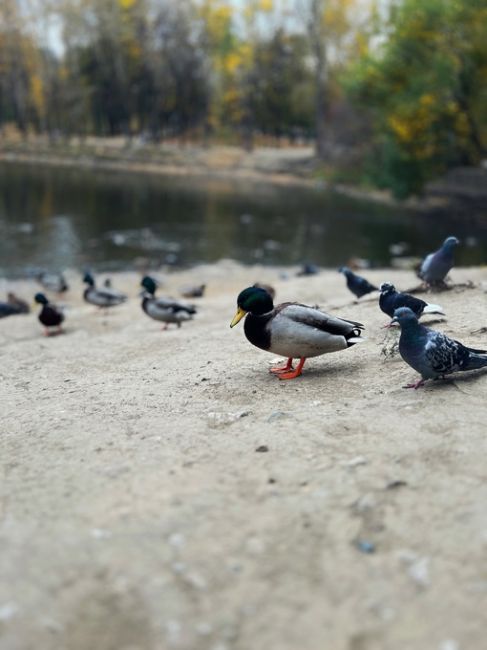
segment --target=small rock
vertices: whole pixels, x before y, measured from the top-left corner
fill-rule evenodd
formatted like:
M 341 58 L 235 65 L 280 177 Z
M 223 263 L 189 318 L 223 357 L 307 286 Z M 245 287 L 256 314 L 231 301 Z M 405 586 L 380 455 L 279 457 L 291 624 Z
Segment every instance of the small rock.
M 210 412 L 207 414 L 208 424 L 211 428 L 216 428 L 230 425 L 242 418 L 250 415 L 251 411 L 240 411 L 232 413 Z
M 353 505 L 353 509 L 356 514 L 361 515 L 365 513 L 369 512 L 374 509 L 377 505 L 376 499 L 372 493 L 367 493 L 359 498 Z
M 176 548 L 182 548 L 185 544 L 185 538 L 183 534 L 176 532 L 170 535 L 167 540 L 170 545 Z
M 406 481 L 402 480 L 393 480 L 386 485 L 386 489 L 391 490 L 392 490 L 407 486 L 408 484 Z
M 293 416 L 289 413 L 282 411 L 275 411 L 270 414 L 270 415 L 267 420 L 269 422 L 276 421 L 274 420 L 279 420 L 292 417 Z
M 96 528 L 92 528 L 90 532 L 91 536 L 95 539 L 107 539 L 111 537 L 111 532 L 105 529 Z
M 422 588 L 426 588 L 430 584 L 429 569 L 430 558 L 425 556 L 419 556 L 408 549 L 404 549 L 399 552 L 398 556 L 401 562 L 405 564 L 407 567 L 408 574 L 417 585 Z
M 197 623 L 195 627 L 196 627 L 196 632 L 201 636 L 208 636 L 212 633 L 213 629 L 211 625 L 207 622 L 203 621 L 204 622 Z
M 187 575 L 186 578 L 187 583 L 196 589 L 200 590 L 206 590 L 207 586 L 206 580 L 199 574 L 195 572 Z
M 358 466 L 367 464 L 367 462 L 368 462 L 366 458 L 362 456 L 358 456 L 346 461 L 343 461 L 341 464 L 345 466 L 353 468 Z
M 439 648 L 438 650 L 460 650 L 460 647 L 457 641 L 452 639 L 446 639 L 440 643 Z
M 178 574 L 182 574 L 184 573 L 186 569 L 186 565 L 182 562 L 174 562 L 171 566 L 172 569 L 174 573 Z
M 408 573 L 415 582 L 421 587 L 425 587 L 429 586 L 430 582 L 429 575 L 429 558 L 425 557 L 420 557 L 419 559 L 412 563 L 409 567 Z
M 182 627 L 180 622 L 176 620 L 168 620 L 166 623 L 166 632 L 168 641 L 172 644 L 177 644 L 180 642 L 181 636 Z
M 269 449 L 267 445 L 259 445 L 255 450 L 255 451 L 260 453 L 264 453 L 269 451 Z

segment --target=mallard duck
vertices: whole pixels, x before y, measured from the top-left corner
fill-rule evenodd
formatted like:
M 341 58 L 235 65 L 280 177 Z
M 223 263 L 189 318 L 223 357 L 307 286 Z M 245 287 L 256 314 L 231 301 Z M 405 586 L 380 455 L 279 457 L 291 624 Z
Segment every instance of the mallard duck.
M 95 285 L 95 281 L 93 277 L 90 273 L 84 273 L 83 282 L 88 285 L 83 294 L 84 301 L 102 308 L 109 308 L 121 304 L 127 300 L 127 296 L 120 292 L 110 288 L 105 287 L 102 289 L 97 289 Z
M 27 302 L 19 298 L 13 293 L 9 292 L 7 295 L 7 302 L 0 302 L 0 318 L 2 318 L 13 315 L 25 314 L 30 312 L 30 308 Z
M 189 304 L 180 302 L 167 298 L 155 298 L 156 286 L 155 282 L 150 276 L 146 276 L 141 280 L 141 285 L 144 289 L 142 303 L 141 305 L 144 312 L 150 317 L 161 322 L 166 323 L 164 329 L 167 329 L 170 323 L 177 324 L 180 328 L 183 321 L 191 320 L 196 311 L 195 307 Z
M 52 333 L 49 328 L 57 327 L 57 334 L 62 333 L 61 323 L 64 321 L 64 314 L 55 306 L 49 303 L 49 302 L 45 295 L 41 293 L 37 293 L 34 298 L 35 302 L 42 305 L 42 308 L 38 316 L 38 319 L 45 328 L 45 335 L 48 336 Z
M 56 293 L 62 293 L 68 290 L 69 288 L 64 276 L 62 273 L 49 273 L 43 271 L 38 274 L 37 277 L 38 282 L 48 291 Z
M 265 290 L 255 287 L 249 287 L 241 292 L 237 299 L 237 311 L 229 327 L 234 327 L 245 315 L 244 331 L 247 338 L 256 347 L 288 358 L 285 366 L 270 369 L 281 379 L 292 379 L 301 375 L 304 364 L 307 358 L 345 349 L 363 341 L 361 331 L 365 328 L 362 324 L 332 316 L 315 308 L 297 303 L 283 303 L 274 307 L 272 298 Z M 299 358 L 298 366 L 294 370 L 292 363 L 294 358 Z

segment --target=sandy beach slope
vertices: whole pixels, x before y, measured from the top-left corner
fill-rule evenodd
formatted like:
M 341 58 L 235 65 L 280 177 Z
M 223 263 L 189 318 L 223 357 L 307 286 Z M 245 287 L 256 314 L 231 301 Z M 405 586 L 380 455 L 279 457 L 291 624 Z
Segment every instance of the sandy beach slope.
M 309 278 L 278 279 L 281 269 L 247 268 L 227 261 L 167 276 L 163 293 L 174 294 L 187 282 L 206 281 L 209 287 L 194 321 L 166 332 L 141 312 L 137 274 L 112 275 L 115 287 L 128 291 L 132 299 L 103 318 L 81 300 L 81 279 L 70 273 L 71 291 L 61 299 L 67 306 L 66 335 L 45 339 L 35 315 L 0 320 L 0 649 L 15 650 L 484 650 L 487 603 L 487 372 L 469 373 L 413 391 L 401 388 L 416 375 L 399 357 L 383 356 L 386 320 L 373 297 L 355 303 L 341 276 L 331 270 Z M 367 344 L 309 361 L 300 379 L 282 383 L 267 372 L 273 356 L 249 345 L 240 326 L 229 328 L 239 290 L 258 280 L 275 285 L 278 301 L 298 300 L 365 323 Z M 477 287 L 428 296 L 446 309 L 447 320 L 435 326 L 471 346 L 487 348 L 487 269 L 455 269 L 451 276 L 457 284 L 471 279 Z M 411 273 L 373 270 L 366 274 L 375 283 L 388 280 L 405 289 L 418 283 Z M 9 285 L 30 298 L 37 287 L 18 281 Z

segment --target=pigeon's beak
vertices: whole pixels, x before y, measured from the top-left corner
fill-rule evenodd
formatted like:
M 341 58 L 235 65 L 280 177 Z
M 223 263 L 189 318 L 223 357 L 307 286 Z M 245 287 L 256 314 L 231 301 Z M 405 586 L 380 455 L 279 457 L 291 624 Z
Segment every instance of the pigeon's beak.
M 240 307 L 238 307 L 237 311 L 233 319 L 230 324 L 230 328 L 232 328 L 245 316 L 247 312 L 245 311 Z
M 399 325 L 399 321 L 395 318 L 393 318 L 390 322 L 390 323 L 383 326 L 383 328 L 389 329 L 390 328 L 394 327 L 395 325 Z

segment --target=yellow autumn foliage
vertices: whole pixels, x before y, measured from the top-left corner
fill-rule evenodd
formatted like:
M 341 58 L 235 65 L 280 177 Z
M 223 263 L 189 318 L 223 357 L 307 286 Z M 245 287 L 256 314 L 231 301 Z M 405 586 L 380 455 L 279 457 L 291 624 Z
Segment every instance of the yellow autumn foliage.
M 40 116 L 44 114 L 45 105 L 44 90 L 42 80 L 38 74 L 33 74 L 30 79 L 30 93 L 32 102 Z

